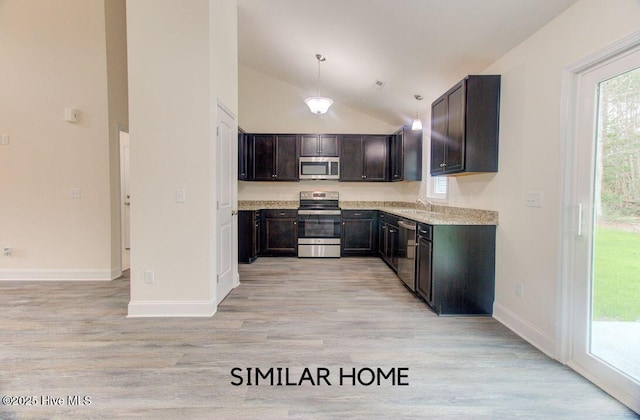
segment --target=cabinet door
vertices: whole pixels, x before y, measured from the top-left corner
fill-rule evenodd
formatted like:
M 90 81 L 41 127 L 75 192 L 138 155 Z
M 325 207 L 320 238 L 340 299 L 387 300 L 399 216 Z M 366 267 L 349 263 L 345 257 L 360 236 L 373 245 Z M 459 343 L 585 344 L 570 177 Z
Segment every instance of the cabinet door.
M 393 181 L 399 181 L 403 180 L 403 142 L 404 132 L 405 131 L 401 130 L 391 136 L 390 141 L 390 171 L 391 175 L 390 180 Z
M 466 81 L 462 80 L 448 95 L 448 122 L 445 151 L 445 172 L 458 172 L 464 169 L 464 157 L 466 102 Z
M 338 135 L 320 135 L 319 144 L 320 156 L 331 157 L 335 157 L 339 156 L 338 139 Z
M 430 170 L 432 175 L 439 174 L 444 172 L 444 165 L 445 147 L 447 131 L 447 99 L 445 95 L 435 101 L 432 105 L 431 136 L 431 157 Z
M 300 156 L 306 156 L 304 157 L 313 156 L 319 156 L 320 152 L 319 145 L 319 135 L 302 135 L 300 141 Z
M 364 149 L 363 160 L 363 176 L 362 180 L 367 181 L 384 181 L 388 180 L 388 168 L 387 164 L 388 138 L 387 136 L 365 136 L 363 140 Z
M 276 172 L 275 159 L 276 136 L 272 135 L 254 135 L 252 138 L 254 154 L 253 173 L 254 171 L 254 180 L 270 181 L 274 180 Z
M 254 211 L 238 211 L 238 262 L 243 263 L 249 263 L 252 261 L 253 235 L 253 229 Z
M 333 157 L 338 156 L 338 139 L 337 135 L 302 135 L 300 141 L 300 156 L 314 156 Z
M 379 220 L 378 223 L 378 252 L 380 256 L 384 259 L 386 259 L 385 242 L 386 244 L 386 225 L 383 220 Z
M 377 222 L 374 211 L 343 211 L 342 218 L 342 237 L 341 242 L 343 255 L 374 255 L 377 250 Z
M 417 268 L 417 293 L 421 296 L 433 307 L 432 273 L 432 242 L 424 238 L 420 237 L 418 243 Z
M 398 228 L 391 225 L 387 225 L 387 248 L 386 250 L 388 261 L 392 268 L 397 271 L 398 265 L 398 250 L 399 232 Z
M 282 211 L 286 215 L 273 217 L 265 210 L 266 215 L 262 218 L 262 232 L 261 239 L 262 241 L 261 254 L 271 256 L 295 256 L 297 253 L 297 218 L 289 216 L 289 211 Z
M 253 229 L 252 248 L 253 258 L 257 257 L 261 251 L 261 233 L 260 235 L 261 227 L 261 223 L 259 218 L 254 218 L 253 225 Z
M 363 181 L 363 149 L 362 136 L 341 136 L 340 143 L 340 157 L 341 161 L 340 168 L 340 181 Z
M 276 139 L 276 166 L 275 179 L 283 181 L 294 181 L 299 179 L 297 138 L 296 135 L 279 135 Z
M 248 136 L 244 132 L 240 131 L 238 133 L 238 180 L 247 180 L 248 156 L 247 144 L 247 140 Z

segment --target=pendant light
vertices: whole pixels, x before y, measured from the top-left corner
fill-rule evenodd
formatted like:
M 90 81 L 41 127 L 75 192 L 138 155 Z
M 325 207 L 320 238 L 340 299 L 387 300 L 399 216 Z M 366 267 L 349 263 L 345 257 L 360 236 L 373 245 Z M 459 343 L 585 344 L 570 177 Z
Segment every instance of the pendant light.
M 416 117 L 413 121 L 411 129 L 414 130 L 422 130 L 422 122 L 419 118 L 419 102 L 424 98 L 420 95 L 415 94 L 414 97 L 416 99 L 417 103 L 416 113 Z
M 320 70 L 320 63 L 326 61 L 326 58 L 320 54 L 316 54 L 315 56 L 318 62 L 317 94 L 317 96 L 308 97 L 304 101 L 307 105 L 312 113 L 318 115 L 326 113 L 331 105 L 333 104 L 333 100 L 327 97 L 320 96 L 320 87 L 321 83 Z

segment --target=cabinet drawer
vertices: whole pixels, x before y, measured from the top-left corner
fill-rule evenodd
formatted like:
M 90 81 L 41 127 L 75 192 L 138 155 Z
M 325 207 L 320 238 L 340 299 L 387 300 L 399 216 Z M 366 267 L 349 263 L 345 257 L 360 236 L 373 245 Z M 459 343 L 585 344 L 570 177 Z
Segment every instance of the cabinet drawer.
M 376 218 L 377 210 L 342 210 L 342 215 L 341 213 L 343 219 L 372 219 Z
M 298 214 L 297 209 L 270 209 L 266 210 L 263 210 L 263 216 L 266 218 L 280 218 L 278 217 L 287 218 L 296 218 Z
M 432 232 L 433 226 L 431 225 L 420 223 L 417 228 L 417 232 L 418 236 L 426 239 L 430 241 L 432 240 Z

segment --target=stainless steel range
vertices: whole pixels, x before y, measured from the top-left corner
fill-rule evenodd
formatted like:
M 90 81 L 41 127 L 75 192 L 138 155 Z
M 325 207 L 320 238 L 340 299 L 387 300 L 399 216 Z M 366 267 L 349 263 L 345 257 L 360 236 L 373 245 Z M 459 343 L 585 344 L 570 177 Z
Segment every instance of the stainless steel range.
M 324 258 L 331 257 L 340 258 L 341 222 L 341 211 L 339 205 L 339 192 L 301 191 L 300 196 L 300 202 L 298 212 L 298 257 Z

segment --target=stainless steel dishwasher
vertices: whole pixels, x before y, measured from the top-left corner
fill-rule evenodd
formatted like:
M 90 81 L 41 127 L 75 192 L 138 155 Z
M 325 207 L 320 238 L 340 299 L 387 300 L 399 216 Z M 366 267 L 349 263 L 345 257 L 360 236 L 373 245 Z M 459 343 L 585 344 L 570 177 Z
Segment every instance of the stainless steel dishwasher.
M 414 292 L 416 291 L 415 261 L 416 255 L 416 223 L 404 220 L 400 220 L 398 223 L 399 230 L 398 257 L 398 275 L 410 290 Z

